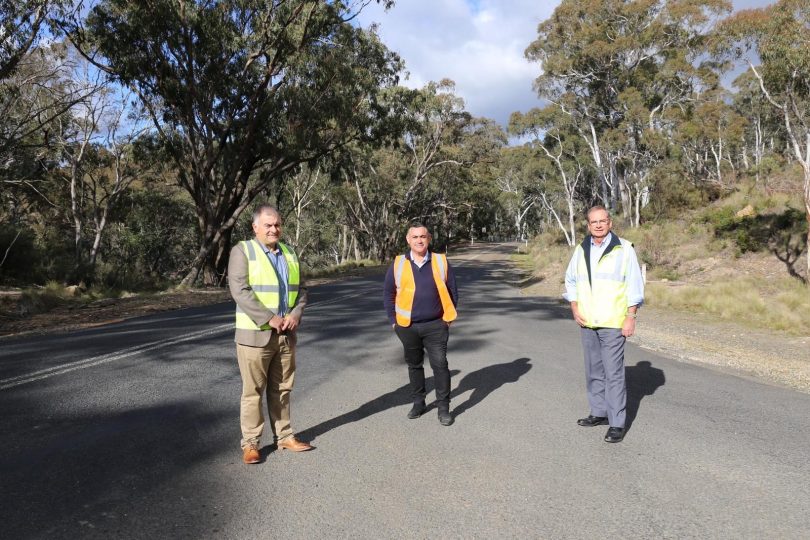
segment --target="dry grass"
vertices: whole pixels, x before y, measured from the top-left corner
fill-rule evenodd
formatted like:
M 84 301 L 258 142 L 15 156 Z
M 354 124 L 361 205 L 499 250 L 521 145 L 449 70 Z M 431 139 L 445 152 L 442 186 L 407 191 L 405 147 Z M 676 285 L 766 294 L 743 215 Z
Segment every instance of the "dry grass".
M 705 313 L 716 316 L 724 320 L 733 321 L 754 328 L 764 328 L 778 331 L 793 335 L 810 335 L 810 289 L 794 279 L 782 278 L 766 282 L 754 277 L 742 277 L 697 285 L 688 284 L 676 286 L 665 283 L 649 283 L 645 291 L 646 301 L 649 305 L 681 311 Z
M 686 313 L 703 313 L 724 321 L 737 322 L 750 327 L 799 336 L 810 336 L 810 287 L 789 276 L 785 265 L 768 252 L 740 254 L 732 241 L 716 237 L 713 223 L 727 214 L 732 215 L 751 203 L 756 213 L 779 212 L 796 205 L 795 194 L 765 193 L 742 189 L 727 198 L 680 220 L 646 224 L 639 228 L 617 227 L 614 232 L 634 243 L 640 262 L 647 267 L 646 305 Z M 572 249 L 562 242 L 559 234 L 552 232 L 538 236 L 530 244 L 530 255 L 518 263 L 533 266 L 533 274 L 548 285 L 553 284 L 554 294 L 562 290 L 561 283 Z

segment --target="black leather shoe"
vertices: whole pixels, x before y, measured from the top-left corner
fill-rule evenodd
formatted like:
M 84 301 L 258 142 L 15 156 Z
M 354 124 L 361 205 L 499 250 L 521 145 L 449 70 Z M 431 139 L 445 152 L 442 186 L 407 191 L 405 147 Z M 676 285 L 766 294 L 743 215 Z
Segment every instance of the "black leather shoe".
M 415 403 L 407 415 L 407 419 L 415 419 L 420 417 L 426 411 L 426 407 L 424 402 L 419 403 Z
M 449 426 L 453 424 L 454 419 L 449 410 L 438 410 L 438 418 L 441 425 L 445 426 Z
M 610 427 L 607 432 L 604 441 L 610 443 L 617 443 L 622 441 L 625 435 L 625 428 L 614 427 Z
M 579 419 L 577 421 L 577 425 L 585 427 L 591 427 L 600 425 L 604 425 L 608 424 L 608 419 L 605 417 L 600 417 L 589 415 L 588 417 Z

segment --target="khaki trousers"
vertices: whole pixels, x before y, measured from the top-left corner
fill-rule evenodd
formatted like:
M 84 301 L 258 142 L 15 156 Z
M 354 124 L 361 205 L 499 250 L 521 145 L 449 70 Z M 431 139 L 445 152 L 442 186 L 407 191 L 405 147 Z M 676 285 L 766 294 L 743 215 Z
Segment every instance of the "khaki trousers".
M 264 419 L 262 403 L 262 395 L 266 393 L 267 403 L 271 421 L 272 432 L 278 441 L 293 435 L 290 423 L 290 394 L 293 387 L 295 368 L 295 337 L 280 335 L 274 332 L 266 347 L 252 347 L 237 343 L 237 357 L 243 386 L 240 407 L 240 420 L 242 436 L 241 443 L 242 448 L 250 444 L 259 444 L 264 426 Z

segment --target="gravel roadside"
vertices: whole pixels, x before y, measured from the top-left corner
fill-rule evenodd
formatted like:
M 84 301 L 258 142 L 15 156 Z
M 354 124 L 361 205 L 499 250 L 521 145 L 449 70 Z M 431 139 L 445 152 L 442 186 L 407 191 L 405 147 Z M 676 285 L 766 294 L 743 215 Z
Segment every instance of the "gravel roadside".
M 810 394 L 810 336 L 796 337 L 719 320 L 706 314 L 675 312 L 644 306 L 640 311 L 637 334 L 629 340 L 640 346 L 680 360 L 714 366 L 742 376 L 751 376 L 764 381 L 787 386 Z

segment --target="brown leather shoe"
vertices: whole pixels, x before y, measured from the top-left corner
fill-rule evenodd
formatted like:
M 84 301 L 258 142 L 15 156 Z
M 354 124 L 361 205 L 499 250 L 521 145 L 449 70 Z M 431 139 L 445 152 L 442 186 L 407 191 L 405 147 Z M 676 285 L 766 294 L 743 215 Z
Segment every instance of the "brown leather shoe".
M 299 440 L 295 436 L 291 436 L 279 441 L 277 445 L 279 449 L 285 449 L 290 450 L 296 452 L 301 452 L 311 450 L 315 448 L 309 444 Z
M 256 444 L 251 444 L 243 448 L 243 460 L 245 464 L 255 464 L 260 462 L 260 455 L 258 447 Z

